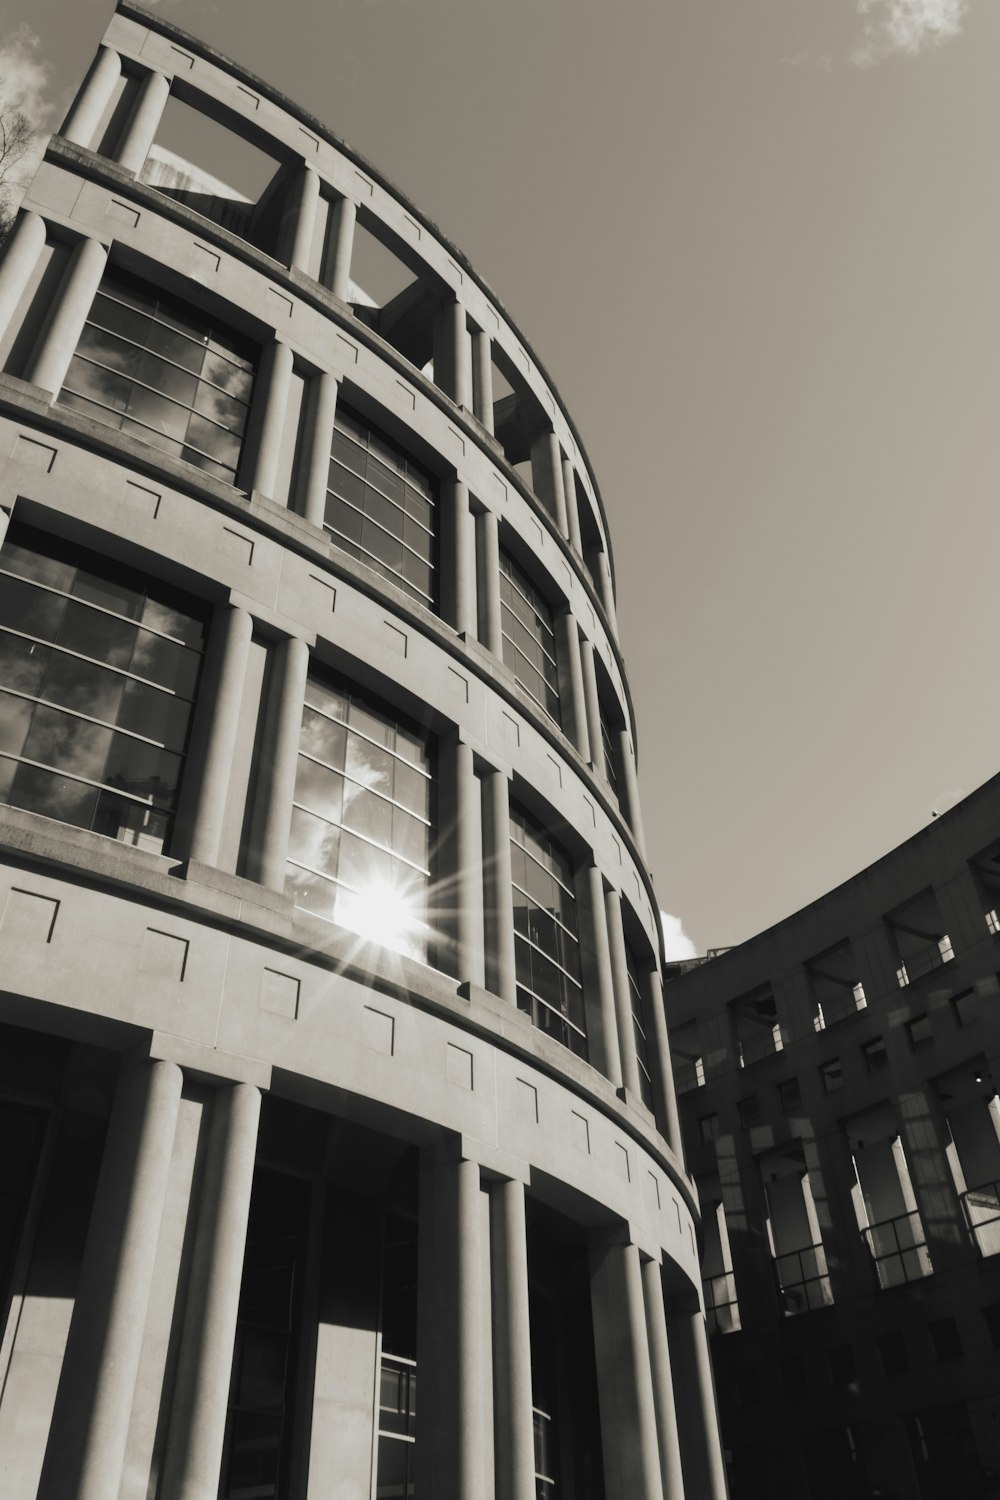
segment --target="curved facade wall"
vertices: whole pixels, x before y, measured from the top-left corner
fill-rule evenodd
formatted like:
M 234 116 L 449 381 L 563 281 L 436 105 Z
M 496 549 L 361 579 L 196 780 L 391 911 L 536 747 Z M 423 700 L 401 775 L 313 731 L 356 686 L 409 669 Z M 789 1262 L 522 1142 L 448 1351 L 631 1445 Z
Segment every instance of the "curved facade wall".
M 0 1476 L 10 1497 L 235 1497 L 512 1496 L 724 1495 L 699 1285 L 696 1199 L 684 1171 L 661 996 L 658 929 L 636 797 L 633 717 L 617 641 L 610 550 L 602 502 L 575 429 L 531 350 L 458 252 L 374 171 L 287 100 L 156 16 L 124 2 L 25 199 L 0 269 L 0 507 L 0 842 L 0 1114 L 9 1152 L 1 1196 Z M 247 147 L 268 172 L 250 192 L 177 149 L 185 111 Z
M 705 1295 L 733 1496 L 821 1500 L 880 1494 L 920 1500 L 996 1492 L 995 1424 L 1000 1340 L 1000 1067 L 997 1024 L 1000 869 L 1000 778 L 995 778 L 871 867 L 754 939 L 695 966 L 674 965 L 666 995 L 688 1162 L 698 1185 L 703 1211 Z

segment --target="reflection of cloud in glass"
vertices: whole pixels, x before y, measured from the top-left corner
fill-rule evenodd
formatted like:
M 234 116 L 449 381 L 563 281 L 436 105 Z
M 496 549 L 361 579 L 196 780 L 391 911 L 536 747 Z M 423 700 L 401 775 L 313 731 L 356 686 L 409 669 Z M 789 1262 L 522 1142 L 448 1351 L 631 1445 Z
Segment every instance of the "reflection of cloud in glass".
M 27 758 L 96 779 L 101 778 L 111 740 L 111 731 L 60 712 L 39 706 L 36 710 L 30 733 L 25 743 L 24 752 Z

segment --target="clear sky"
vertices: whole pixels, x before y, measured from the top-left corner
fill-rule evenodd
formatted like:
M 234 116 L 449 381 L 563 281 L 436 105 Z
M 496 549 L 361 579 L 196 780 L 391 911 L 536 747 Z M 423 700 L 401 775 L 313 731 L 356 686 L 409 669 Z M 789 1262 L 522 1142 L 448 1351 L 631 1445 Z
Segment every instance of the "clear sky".
M 622 642 L 639 717 L 640 778 L 650 856 L 661 904 L 680 918 L 699 949 L 741 941 L 875 859 L 1000 769 L 996 595 L 1000 533 L 1000 193 L 998 185 L 1000 6 L 976 0 L 468 0 L 165 0 L 156 8 L 292 95 L 377 165 L 459 245 L 495 291 L 545 363 L 585 439 L 606 502 L 616 557 Z M 47 64 L 41 97 L 65 104 L 112 10 L 103 0 L 6 0 L 7 74 L 31 82 L 25 59 Z

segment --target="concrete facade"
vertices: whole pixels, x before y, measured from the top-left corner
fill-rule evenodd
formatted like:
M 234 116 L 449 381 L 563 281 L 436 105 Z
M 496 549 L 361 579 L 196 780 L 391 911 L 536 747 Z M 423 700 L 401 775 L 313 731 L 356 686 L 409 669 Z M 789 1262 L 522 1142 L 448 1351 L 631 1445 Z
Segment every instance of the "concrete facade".
M 684 1168 L 662 1003 L 660 939 L 636 796 L 634 720 L 617 637 L 605 510 L 578 435 L 536 356 L 461 255 L 370 166 L 289 101 L 154 14 L 121 0 L 86 81 L 29 189 L 0 267 L 0 1116 L 5 1161 L 0 1199 L 0 1492 L 11 1500 L 364 1499 L 405 1496 L 671 1500 L 725 1497 L 697 1257 L 698 1203 Z M 223 159 L 187 161 L 170 131 L 191 110 L 271 164 L 264 185 L 229 184 Z
M 703 961 L 669 966 L 666 998 L 687 1159 L 698 1186 L 703 1211 L 705 1296 L 733 1500 L 840 1500 L 879 1494 L 909 1500 L 1000 1494 L 997 1413 L 1000 1408 L 1000 986 L 997 942 L 1000 857 L 1000 778 L 995 778 L 868 869 L 751 941 Z

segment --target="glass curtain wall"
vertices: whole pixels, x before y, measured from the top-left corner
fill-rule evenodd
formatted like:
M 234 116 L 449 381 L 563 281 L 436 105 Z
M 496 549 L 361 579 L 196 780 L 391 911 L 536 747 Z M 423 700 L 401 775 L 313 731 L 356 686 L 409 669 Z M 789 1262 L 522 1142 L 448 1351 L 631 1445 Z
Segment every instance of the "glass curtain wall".
M 0 801 L 159 853 L 168 844 L 173 821 L 204 649 L 205 614 L 198 602 L 124 569 L 26 529 L 13 527 L 0 552 Z
M 432 819 L 432 747 L 430 735 L 385 705 L 332 676 L 309 675 L 303 713 L 286 886 L 298 905 L 395 951 L 426 962 L 431 932 L 427 908 L 434 831 Z
M 511 847 L 518 1007 L 532 1016 L 533 1023 L 584 1058 L 587 1050 L 573 864 L 566 853 L 541 824 L 516 804 L 511 804 Z
M 216 325 L 208 316 L 119 271 L 111 271 L 102 282 L 57 401 L 130 434 L 227 482 L 235 482 L 254 380 L 256 350 L 233 331 Z
M 502 650 L 504 663 L 513 673 L 517 682 L 549 717 L 560 725 L 560 699 L 553 612 L 521 568 L 505 550 L 500 550 L 500 591 Z

